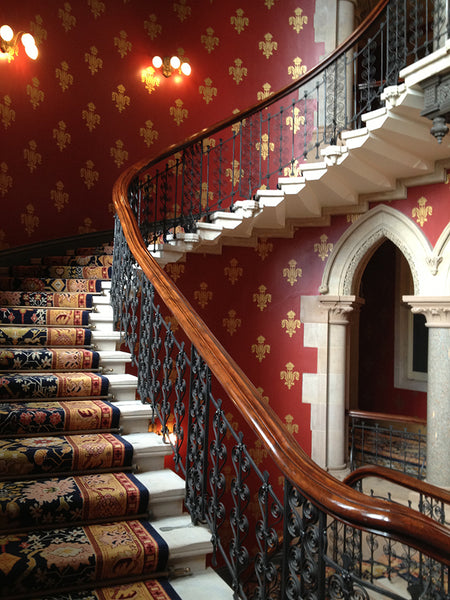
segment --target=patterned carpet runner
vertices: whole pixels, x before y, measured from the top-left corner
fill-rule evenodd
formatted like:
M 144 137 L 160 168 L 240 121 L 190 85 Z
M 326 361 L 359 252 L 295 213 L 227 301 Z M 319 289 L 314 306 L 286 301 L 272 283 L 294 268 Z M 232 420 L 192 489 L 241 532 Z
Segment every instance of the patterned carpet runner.
M 89 349 L 82 349 L 61 347 L 59 348 L 37 348 L 29 349 L 20 347 L 9 349 L 4 349 L 0 347 L 0 371 L 56 370 L 71 371 L 83 369 L 86 370 L 97 369 L 99 366 L 99 353 Z
M 100 353 L 91 348 L 92 336 L 89 321 L 95 295 L 102 291 L 102 281 L 111 277 L 112 247 L 105 246 L 100 249 L 88 248 L 81 254 L 43 258 L 41 263 L 4 269 L 0 278 L 0 599 L 19 600 L 107 600 L 131 598 L 138 600 L 181 600 L 165 579 L 151 579 L 152 573 L 166 573 L 168 553 L 167 545 L 147 520 L 150 492 L 132 474 L 133 446 L 120 434 L 120 409 L 104 399 L 109 395 L 109 378 L 101 374 Z

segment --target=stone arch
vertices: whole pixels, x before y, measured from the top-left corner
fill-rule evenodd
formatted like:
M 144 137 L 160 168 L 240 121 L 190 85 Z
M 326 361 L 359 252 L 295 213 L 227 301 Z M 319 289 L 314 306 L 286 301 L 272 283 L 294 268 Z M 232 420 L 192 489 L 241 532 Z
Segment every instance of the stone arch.
M 436 288 L 437 282 L 433 280 L 433 266 L 437 262 L 428 240 L 416 224 L 402 213 L 386 205 L 382 204 L 371 210 L 357 220 L 341 237 L 334 249 L 325 267 L 321 285 L 319 290 L 321 294 L 325 294 L 342 297 L 357 294 L 361 277 L 367 263 L 374 252 L 386 238 L 391 240 L 402 252 L 409 264 L 414 284 L 414 295 L 420 295 L 426 290 L 427 295 Z

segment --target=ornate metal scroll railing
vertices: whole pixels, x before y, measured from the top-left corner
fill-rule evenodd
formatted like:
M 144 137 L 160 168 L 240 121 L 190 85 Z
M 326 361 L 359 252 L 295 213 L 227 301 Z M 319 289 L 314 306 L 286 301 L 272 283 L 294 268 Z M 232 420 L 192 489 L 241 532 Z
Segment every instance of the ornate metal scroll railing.
M 440 579 L 429 569 L 411 573 L 411 589 L 418 589 L 424 598 L 444 598 L 448 584 L 448 574 L 450 535 L 447 527 L 410 508 L 366 496 L 331 477 L 308 458 L 277 416 L 207 328 L 148 252 L 126 198 L 127 178 L 126 173 L 113 194 L 118 214 L 116 223 L 112 296 L 116 320 L 138 368 L 138 390 L 142 401 L 151 403 L 155 415 L 154 427 L 173 448 L 174 466 L 186 479 L 186 507 L 195 523 L 204 523 L 210 528 L 213 545 L 213 563 L 241 599 L 356 598 L 369 599 L 372 589 L 382 596 L 399 600 L 402 596 L 386 587 L 382 581 L 367 579 L 356 551 L 362 535 L 380 534 L 407 546 L 411 553 L 418 551 L 429 560 L 435 560 L 444 576 Z M 340 542 L 345 529 L 345 544 Z
M 301 177 L 303 162 L 321 159 L 320 151 L 327 145 L 338 145 L 341 131 L 360 127 L 363 114 L 380 107 L 380 98 L 386 87 L 398 84 L 401 69 L 443 45 L 447 37 L 447 9 L 445 0 L 383 0 L 355 33 L 331 56 L 304 75 L 299 67 L 296 81 L 277 93 L 271 93 L 256 105 L 170 148 L 152 160 L 141 162 L 129 187 L 130 200 L 147 244 L 168 241 L 187 232 L 194 233 L 198 220 L 209 220 L 216 211 L 234 211 L 241 201 L 252 199 L 259 188 L 276 187 L 279 176 Z
M 426 421 L 418 418 L 360 411 L 349 411 L 350 455 L 350 467 L 352 471 L 362 466 L 370 464 L 384 466 L 394 470 L 408 474 L 418 479 L 424 479 L 426 475 Z

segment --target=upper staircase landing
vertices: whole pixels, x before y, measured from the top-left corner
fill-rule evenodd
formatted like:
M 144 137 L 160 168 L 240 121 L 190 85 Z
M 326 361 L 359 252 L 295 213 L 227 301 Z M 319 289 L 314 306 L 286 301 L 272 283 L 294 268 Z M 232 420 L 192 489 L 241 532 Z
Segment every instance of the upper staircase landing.
M 301 163 L 297 168 L 298 176 L 278 178 L 278 189 L 260 189 L 253 199 L 236 202 L 234 212 L 219 211 L 212 214 L 209 222 L 198 222 L 196 233 L 177 232 L 174 236 L 167 236 L 167 243 L 151 247 L 153 256 L 163 265 L 182 259 L 187 252 L 220 253 L 223 245 L 255 246 L 259 237 L 292 237 L 295 228 L 329 224 L 330 214 L 363 213 L 368 210 L 369 202 L 405 198 L 408 186 L 441 181 L 445 181 L 447 167 L 450 163 L 450 137 L 444 137 L 441 144 L 430 133 L 432 122 L 421 115 L 424 105 L 424 94 L 419 82 L 450 68 L 449 45 L 404 70 L 401 74 L 404 78 L 404 83 L 386 88 L 382 98 L 384 106 L 363 116 L 365 127 L 356 130 L 342 132 L 338 144 L 320 149 L 321 161 Z

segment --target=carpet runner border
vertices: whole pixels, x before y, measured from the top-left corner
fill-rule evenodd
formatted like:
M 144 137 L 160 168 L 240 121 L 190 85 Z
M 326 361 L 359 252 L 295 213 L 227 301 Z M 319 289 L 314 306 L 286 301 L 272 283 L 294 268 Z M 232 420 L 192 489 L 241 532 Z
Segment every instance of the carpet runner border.
M 84 292 L 37 292 L 15 291 L 0 291 L 0 306 L 19 307 L 24 306 L 47 307 L 89 309 L 93 308 L 93 294 Z
M 101 293 L 102 289 L 102 280 L 96 279 L 78 279 L 44 278 L 22 278 L 0 277 L 0 290 L 5 291 L 54 292 L 58 293 L 67 292 Z
M 27 531 L 31 529 L 46 529 L 66 527 L 79 524 L 104 523 L 114 519 L 127 520 L 139 518 L 148 518 L 148 510 L 150 491 L 131 473 L 118 472 L 38 479 L 0 482 L 0 534 L 7 530 L 8 534 Z
M 112 266 L 113 258 L 112 254 L 93 254 L 89 255 L 72 255 L 48 256 L 42 257 L 40 264 L 48 266 L 61 266 L 65 265 L 76 266 L 104 266 L 108 267 Z
M 108 394 L 109 386 L 109 379 L 103 375 L 85 372 L 49 373 L 31 374 L 13 373 L 0 374 L 0 401 L 4 401 L 19 398 L 39 399 L 43 398 L 50 399 L 57 397 L 104 396 Z
M 93 590 L 71 593 L 66 595 L 48 596 L 42 597 L 41 600 L 115 600 L 129 598 L 137 600 L 183 600 L 171 585 L 170 580 L 159 578 L 150 580 L 132 582 L 124 584 L 119 584 L 115 586 L 107 586 Z
M 81 328 L 69 327 L 65 328 L 53 327 L 54 328 L 25 326 L 0 327 L 0 346 L 39 346 L 43 347 L 52 346 L 90 346 L 92 341 L 92 331 L 87 328 Z
M 75 398 L 71 402 L 49 401 L 39 402 L 33 401 L 17 403 L 11 402 L 0 403 L 0 436 L 7 437 L 22 435 L 42 435 L 47 433 L 56 434 L 71 432 L 117 430 L 120 422 L 120 409 L 112 403 L 101 400 L 79 400 Z
M 79 587 L 79 582 L 83 580 L 84 589 L 95 588 L 97 582 L 103 581 L 112 584 L 118 580 L 124 580 L 128 577 L 144 576 L 149 577 L 166 569 L 168 557 L 168 545 L 148 521 L 131 520 L 97 525 L 76 526 L 48 531 L 36 530 L 26 534 L 15 534 L 3 537 L 2 553 L 0 557 L 0 590 L 8 590 L 8 597 L 27 593 L 31 589 L 45 589 L 57 593 L 63 588 Z
M 69 279 L 94 279 L 107 280 L 111 279 L 112 267 L 108 266 L 91 266 L 69 265 L 22 265 L 18 266 L 14 266 L 10 268 L 10 277 L 17 278 L 46 278 Z
M 0 347 L 0 371 L 15 371 L 20 369 L 22 372 L 27 370 L 40 371 L 59 371 L 96 370 L 100 368 L 100 355 L 97 351 L 81 348 L 67 348 L 63 346 L 55 348 L 47 347 L 28 349 L 16 346 L 4 348 Z
M 75 309 L 70 309 L 54 307 L 47 307 L 43 308 L 39 307 L 24 307 L 18 308 L 0 307 L 0 322 L 3 326 L 14 325 L 53 326 L 64 327 L 68 326 L 83 327 L 88 327 L 89 323 L 90 311 Z

